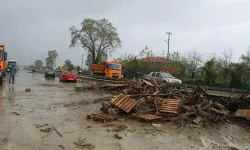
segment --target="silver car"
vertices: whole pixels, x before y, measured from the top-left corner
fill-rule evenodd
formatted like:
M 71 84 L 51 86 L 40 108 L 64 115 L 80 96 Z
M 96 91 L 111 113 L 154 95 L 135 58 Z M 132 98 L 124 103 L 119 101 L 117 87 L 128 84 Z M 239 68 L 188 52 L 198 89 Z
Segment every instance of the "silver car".
M 158 82 L 165 82 L 170 83 L 181 84 L 182 82 L 181 80 L 174 77 L 169 73 L 163 72 L 151 72 L 150 74 L 146 75 L 143 76 L 144 79 L 151 80 L 153 79 Z

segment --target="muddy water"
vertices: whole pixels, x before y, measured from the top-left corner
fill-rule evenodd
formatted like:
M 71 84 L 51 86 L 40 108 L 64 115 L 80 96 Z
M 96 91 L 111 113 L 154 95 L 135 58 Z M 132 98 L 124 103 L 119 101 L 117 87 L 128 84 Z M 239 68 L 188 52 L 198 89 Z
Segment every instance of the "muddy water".
M 215 127 L 206 129 L 200 128 L 185 127 L 181 133 L 178 127 L 170 123 L 161 123 L 161 128 L 155 128 L 150 123 L 140 122 L 128 119 L 121 119 L 111 123 L 117 125 L 126 125 L 127 129 L 118 133 L 113 130 L 117 127 L 103 127 L 102 123 L 86 119 L 86 115 L 99 112 L 100 102 L 93 103 L 102 97 L 111 97 L 112 95 L 99 92 L 85 91 L 82 93 L 75 93 L 73 89 L 75 85 L 74 83 L 59 83 L 57 78 L 45 80 L 42 74 L 38 74 L 33 77 L 30 73 L 20 72 L 17 77 L 17 81 L 15 85 L 11 86 L 5 83 L 0 89 L 0 150 L 4 149 L 9 150 L 60 150 L 64 148 L 68 150 L 81 149 L 72 143 L 77 142 L 77 138 L 87 138 L 86 143 L 95 146 L 94 149 L 101 150 L 132 150 L 136 149 L 141 150 L 164 150 L 168 149 L 181 150 L 190 150 L 195 149 L 199 150 L 214 149 L 219 149 L 226 150 L 235 148 L 240 149 L 246 149 L 250 147 L 250 138 L 249 133 L 245 129 L 233 124 Z M 114 137 L 114 133 L 122 137 L 120 140 Z M 63 137 L 57 134 L 53 127 L 57 129 Z M 31 88 L 31 92 L 24 92 L 26 88 Z

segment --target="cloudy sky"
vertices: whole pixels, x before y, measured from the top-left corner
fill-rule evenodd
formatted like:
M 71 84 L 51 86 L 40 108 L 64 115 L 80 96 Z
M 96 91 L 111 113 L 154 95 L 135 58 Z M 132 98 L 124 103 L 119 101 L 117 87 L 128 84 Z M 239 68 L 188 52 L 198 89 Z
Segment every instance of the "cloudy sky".
M 80 54 L 85 53 L 80 47 L 69 49 L 70 39 L 69 27 L 73 25 L 79 28 L 81 21 L 85 18 L 92 18 L 96 19 L 105 18 L 109 19 L 118 30 L 121 39 L 123 43 L 122 48 L 117 50 L 109 59 L 127 53 L 131 53 L 136 54 L 147 45 L 153 51 L 161 53 L 167 50 L 167 43 L 163 40 L 167 39 L 166 31 L 172 33 L 170 47 L 170 52 L 177 51 L 184 55 L 195 49 L 209 57 L 212 52 L 219 56 L 224 49 L 232 49 L 234 52 L 234 60 L 238 60 L 238 58 L 250 45 L 250 0 L 145 0 L 83 0 L 0 0 L 0 43 L 5 44 L 8 52 L 9 58 L 17 60 L 19 64 L 24 65 L 33 64 L 35 60 L 39 59 L 43 60 L 46 58 L 48 50 L 57 49 L 59 56 L 57 64 L 61 65 L 65 59 L 69 59 L 75 64 L 81 64 L 81 58 Z

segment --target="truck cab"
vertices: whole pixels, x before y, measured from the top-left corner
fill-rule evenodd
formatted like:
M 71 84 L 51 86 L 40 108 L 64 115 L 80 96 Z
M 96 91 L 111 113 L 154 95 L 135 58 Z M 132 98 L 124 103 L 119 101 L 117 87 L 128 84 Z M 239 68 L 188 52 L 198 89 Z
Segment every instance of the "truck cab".
M 118 64 L 114 62 L 111 62 L 109 63 L 104 64 L 105 68 L 106 66 L 105 73 L 108 78 L 119 79 L 117 78 L 122 78 L 121 68 L 121 64 Z
M 92 72 L 94 76 L 100 76 L 110 79 L 118 79 L 122 78 L 121 64 L 120 64 L 116 62 L 108 62 L 106 61 L 104 62 L 100 65 L 96 64 L 92 64 Z
M 5 75 L 7 68 L 7 62 L 6 64 L 7 58 L 7 52 L 5 52 L 5 46 L 2 44 L 0 44 L 0 86 L 3 82 L 3 79 Z

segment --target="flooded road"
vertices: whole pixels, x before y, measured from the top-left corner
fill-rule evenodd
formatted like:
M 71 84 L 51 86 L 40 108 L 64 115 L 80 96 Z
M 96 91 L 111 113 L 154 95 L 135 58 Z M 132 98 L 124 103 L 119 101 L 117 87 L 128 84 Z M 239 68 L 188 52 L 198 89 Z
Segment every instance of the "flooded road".
M 45 80 L 42 74 L 33 75 L 22 71 L 17 74 L 16 81 L 15 85 L 10 85 L 6 82 L 1 86 L 0 91 L 0 132 L 0 149 L 39 149 L 60 149 L 57 144 L 55 148 L 52 142 L 56 143 L 57 138 L 53 138 L 53 141 L 46 142 L 46 134 L 50 134 L 52 132 L 41 132 L 43 125 L 47 129 L 51 129 L 52 127 L 56 127 L 61 126 L 62 122 L 64 118 L 60 116 L 62 116 L 67 112 L 65 108 L 61 108 L 53 106 L 53 104 L 60 102 L 68 101 L 70 98 L 70 92 L 73 92 L 74 85 L 70 83 L 63 85 L 59 83 L 57 78 Z M 30 88 L 32 92 L 25 92 L 25 88 Z M 62 140 L 60 136 L 58 140 Z
M 218 127 L 205 129 L 201 128 L 186 127 L 180 132 L 179 128 L 171 123 L 162 123 L 160 128 L 153 127 L 151 123 L 134 121 L 127 118 L 111 122 L 117 126 L 104 127 L 102 123 L 87 119 L 86 116 L 93 113 L 100 112 L 100 102 L 104 99 L 111 99 L 112 95 L 104 92 L 89 91 L 85 91 L 81 93 L 75 93 L 74 90 L 75 83 L 61 83 L 57 79 L 44 79 L 43 74 L 37 74 L 33 78 L 31 74 L 21 71 L 17 76 L 15 85 L 9 85 L 5 82 L 0 88 L 0 150 L 60 150 L 64 149 L 71 150 L 85 149 L 108 150 L 131 150 L 135 149 L 140 150 L 159 150 L 171 149 L 180 150 L 190 150 L 195 149 L 199 150 L 212 149 L 249 149 L 250 146 L 249 133 L 243 128 L 233 124 L 228 124 Z M 78 141 L 78 139 L 86 139 L 85 147 L 80 147 L 73 143 Z M 126 125 L 126 130 L 118 132 L 113 130 L 120 125 Z M 25 88 L 30 88 L 31 92 L 25 92 Z M 122 138 L 117 139 L 117 135 Z

